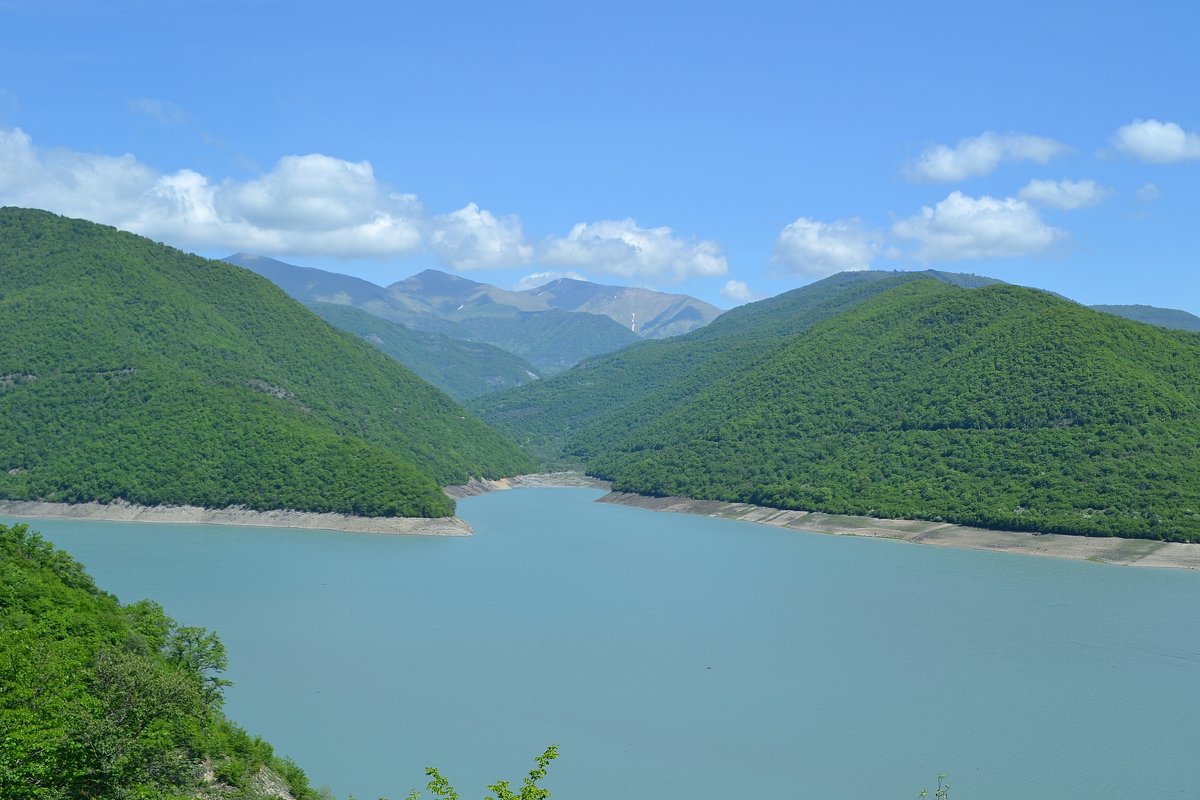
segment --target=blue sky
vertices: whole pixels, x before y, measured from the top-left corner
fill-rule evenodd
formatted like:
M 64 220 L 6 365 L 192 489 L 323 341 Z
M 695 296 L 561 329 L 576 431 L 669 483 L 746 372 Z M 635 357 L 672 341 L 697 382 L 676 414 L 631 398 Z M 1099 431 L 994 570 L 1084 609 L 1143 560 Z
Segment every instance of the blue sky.
M 1145 303 L 1200 312 L 1197 243 L 1200 203 L 1199 13 L 1188 3 L 622 3 L 421 3 L 0 0 L 0 204 L 33 206 L 113 224 L 209 256 L 246 250 L 389 283 L 431 266 L 508 287 L 556 273 L 694 294 L 722 306 L 785 291 L 841 269 L 930 267 L 977 273 L 1060 292 L 1081 302 Z

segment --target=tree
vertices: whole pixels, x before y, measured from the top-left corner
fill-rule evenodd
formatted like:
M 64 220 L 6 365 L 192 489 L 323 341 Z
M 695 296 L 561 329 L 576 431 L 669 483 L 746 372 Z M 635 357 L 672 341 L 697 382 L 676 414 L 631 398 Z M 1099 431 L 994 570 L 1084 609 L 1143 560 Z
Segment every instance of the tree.
M 550 790 L 538 785 L 546 776 L 549 763 L 559 756 L 557 745 L 551 745 L 535 759 L 535 767 L 528 773 L 519 792 L 511 790 L 508 781 L 500 781 L 487 787 L 494 795 L 489 795 L 488 800 L 545 800 L 550 797 Z M 426 767 L 426 775 L 430 778 L 427 788 L 438 800 L 459 800 L 459 795 L 444 776 L 434 767 Z M 408 795 L 407 800 L 417 800 L 421 794 L 415 790 Z

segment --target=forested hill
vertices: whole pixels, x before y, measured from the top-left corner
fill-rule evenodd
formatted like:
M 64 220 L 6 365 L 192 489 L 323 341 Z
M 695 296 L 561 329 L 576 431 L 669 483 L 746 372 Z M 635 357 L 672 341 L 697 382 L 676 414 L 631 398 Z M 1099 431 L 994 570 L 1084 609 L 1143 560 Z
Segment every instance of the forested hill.
M 499 389 L 522 385 L 537 379 L 539 375 L 533 366 L 516 355 L 484 342 L 455 339 L 438 333 L 410 329 L 352 306 L 325 302 L 305 302 L 308 308 L 335 327 L 360 337 L 459 401 Z
M 1100 313 L 1039 291 L 1004 285 L 967 290 L 925 280 L 893 287 L 787 341 L 765 357 L 730 372 L 679 403 L 591 444 L 588 471 L 614 480 L 616 489 L 655 495 L 679 495 L 848 514 L 932 519 L 1010 529 L 1200 541 L 1200 335 L 1154 328 Z
M 79 564 L 22 526 L 0 528 L 0 792 L 4 800 L 27 800 L 221 797 L 260 800 L 290 796 L 296 800 L 320 800 L 296 765 L 275 756 L 270 745 L 245 733 L 220 713 L 226 655 L 219 638 L 203 629 L 176 625 L 154 602 L 142 601 L 123 606 L 97 587 Z
M 377 515 L 444 516 L 454 508 L 438 487 L 475 476 L 496 477 L 528 471 L 533 464 L 513 444 L 407 370 L 355 337 L 336 331 L 262 277 L 222 262 L 206 260 L 109 227 L 38 211 L 0 208 L 0 497 L 73 502 L 122 499 L 141 504 L 191 504 L 213 507 L 289 508 Z
M 841 273 L 795 290 L 728 311 L 706 326 L 677 337 L 640 343 L 617 352 L 587 359 L 573 369 L 526 386 L 485 395 L 470 401 L 470 406 L 549 465 L 585 461 L 597 446 L 611 440 L 614 433 L 631 429 L 781 346 L 789 338 L 894 286 L 925 278 L 966 286 L 979 286 L 995 283 L 992 279 L 958 273 L 861 271 Z

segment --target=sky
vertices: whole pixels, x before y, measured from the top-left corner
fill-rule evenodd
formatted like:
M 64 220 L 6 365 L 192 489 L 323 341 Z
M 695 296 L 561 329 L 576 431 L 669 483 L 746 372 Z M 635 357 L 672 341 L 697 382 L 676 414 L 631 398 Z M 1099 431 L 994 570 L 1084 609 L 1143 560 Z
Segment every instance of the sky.
M 0 0 L 0 204 L 36 207 L 108 224 L 214 258 L 244 250 L 388 284 L 430 267 L 508 288 L 533 286 L 559 276 L 688 293 L 725 308 L 792 289 L 845 269 L 937 269 L 974 273 L 1055 291 L 1084 303 L 1141 303 L 1200 312 L 1200 46 L 1200 5 L 1184 2 L 826 3 L 486 2 L 278 2 L 271 0 Z

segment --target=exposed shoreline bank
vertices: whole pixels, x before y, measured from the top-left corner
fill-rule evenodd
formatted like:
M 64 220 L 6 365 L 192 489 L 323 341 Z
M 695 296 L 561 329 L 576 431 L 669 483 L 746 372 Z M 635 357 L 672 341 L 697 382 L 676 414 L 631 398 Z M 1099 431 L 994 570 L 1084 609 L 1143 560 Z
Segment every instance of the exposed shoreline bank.
M 28 519 L 64 519 L 131 522 L 212 524 L 406 535 L 441 536 L 468 536 L 474 534 L 471 526 L 460 517 L 432 518 L 370 517 L 333 513 L 276 510 L 260 511 L 237 507 L 214 509 L 192 506 L 142 506 L 118 500 L 108 504 L 93 502 L 73 504 L 41 501 L 0 501 L 0 516 Z M 468 497 L 493 491 L 522 487 L 570 487 L 609 488 L 609 483 L 572 472 L 528 474 L 493 480 L 477 479 L 467 484 L 444 487 L 446 494 L 454 498 Z
M 325 530 L 403 535 L 452 536 L 468 536 L 473 532 L 468 523 L 458 517 L 436 518 L 364 517 L 343 514 L 281 510 L 259 511 L 241 508 L 210 509 L 192 506 L 141 506 L 118 501 L 110 504 L 90 503 L 71 504 L 36 501 L 0 501 L 0 515 L 13 517 L 135 522 L 213 524 Z
M 893 520 L 767 508 L 749 504 L 670 497 L 653 497 L 621 492 L 611 492 L 596 501 L 652 510 L 725 518 L 819 533 L 895 539 L 921 544 L 1098 562 L 1107 564 L 1200 570 L 1200 545 L 1150 540 L 1002 531 L 920 520 Z
M 1117 565 L 1200 570 L 1200 545 L 1151 540 L 1003 531 L 921 520 L 884 519 L 776 509 L 747 504 L 673 497 L 654 497 L 612 491 L 595 501 L 651 510 L 722 518 L 825 534 L 886 538 L 928 545 L 1088 561 Z M 427 536 L 468 536 L 474 533 L 470 525 L 459 517 L 435 518 L 366 517 L 342 514 L 281 510 L 259 511 L 241 508 L 210 509 L 192 506 L 140 506 L 118 501 L 110 504 L 90 503 L 73 504 L 36 501 L 0 501 L 0 517 L 67 519 L 128 522 L 211 524 Z M 444 487 L 448 496 L 460 498 L 516 488 L 593 488 L 611 490 L 611 483 L 575 472 L 529 474 L 494 480 L 476 480 L 464 485 Z
M 490 492 L 518 488 L 595 488 L 608 490 L 612 487 L 610 482 L 587 476 L 580 472 L 533 473 L 498 479 L 476 479 L 467 484 L 445 487 L 444 491 L 454 499 L 481 495 Z

